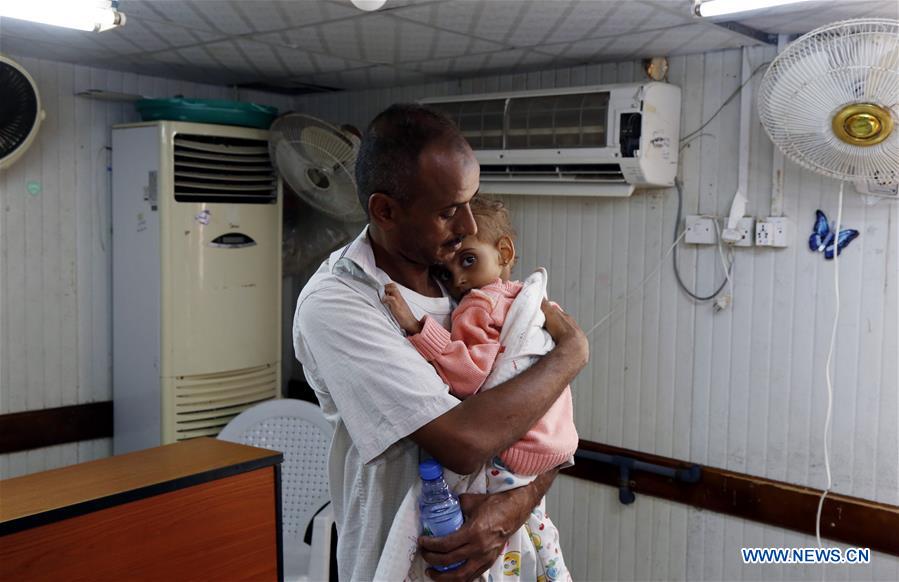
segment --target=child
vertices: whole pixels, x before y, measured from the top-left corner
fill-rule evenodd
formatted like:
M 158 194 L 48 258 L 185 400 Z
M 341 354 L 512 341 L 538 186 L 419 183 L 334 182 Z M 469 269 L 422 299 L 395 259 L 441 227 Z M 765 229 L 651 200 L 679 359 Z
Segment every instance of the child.
M 494 362 L 502 349 L 499 339 L 505 318 L 513 301 L 523 287 L 521 282 L 508 280 L 515 258 L 514 233 L 503 203 L 478 196 L 471 201 L 471 210 L 478 226 L 478 234 L 466 238 L 451 263 L 446 265 L 441 277 L 454 297 L 461 300 L 452 315 L 452 333 L 448 332 L 430 317 L 417 321 L 394 283 L 386 286 L 384 300 L 411 342 L 424 357 L 433 364 L 454 395 L 462 399 L 477 393 L 491 372 Z M 569 459 L 577 447 L 578 439 L 573 420 L 570 389 L 566 388 L 562 395 L 546 414 L 517 444 L 500 454 L 503 463 L 516 474 L 538 475 Z
M 507 212 L 502 202 L 477 196 L 469 203 L 478 228 L 477 234 L 466 238 L 450 264 L 442 266 L 440 277 L 459 304 L 452 316 L 452 332 L 447 331 L 429 316 L 417 321 L 396 286 L 392 283 L 386 286 L 383 300 L 418 351 L 433 364 L 454 395 L 462 400 L 478 392 L 493 370 L 495 361 L 504 348 L 500 343 L 501 332 L 513 302 L 523 288 L 523 283 L 509 280 L 515 258 L 514 233 Z M 570 459 L 577 447 L 578 437 L 574 424 L 570 388 L 566 389 L 546 414 L 519 442 L 500 454 L 487 471 L 487 493 L 525 484 L 536 476 Z M 526 525 L 538 557 L 537 574 L 551 580 L 568 577 L 557 543 L 557 530 L 544 516 L 542 503 Z M 504 554 L 504 577 L 509 575 L 509 564 L 518 561 L 515 551 Z

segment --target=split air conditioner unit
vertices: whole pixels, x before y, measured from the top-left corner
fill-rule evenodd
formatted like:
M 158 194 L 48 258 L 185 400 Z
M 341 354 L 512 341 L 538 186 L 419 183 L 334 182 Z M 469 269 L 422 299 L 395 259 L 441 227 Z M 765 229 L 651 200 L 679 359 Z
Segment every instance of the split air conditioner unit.
M 527 91 L 425 99 L 421 102 L 444 112 L 456 122 L 474 150 L 481 167 L 481 193 L 585 196 L 629 196 L 638 188 L 672 187 L 677 170 L 681 88 L 665 83 L 642 83 Z

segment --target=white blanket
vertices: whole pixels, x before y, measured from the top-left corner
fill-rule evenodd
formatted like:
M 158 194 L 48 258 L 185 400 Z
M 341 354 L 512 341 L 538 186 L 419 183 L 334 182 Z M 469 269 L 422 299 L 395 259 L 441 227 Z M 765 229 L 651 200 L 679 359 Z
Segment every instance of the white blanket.
M 531 366 L 540 357 L 552 349 L 554 345 L 552 339 L 543 327 L 545 317 L 541 309 L 542 300 L 546 297 L 547 273 L 542 267 L 527 278 L 522 289 L 510 308 L 500 335 L 500 342 L 505 348 L 495 361 L 493 369 L 481 389 L 486 390 L 503 383 Z M 482 574 L 480 580 L 526 581 L 570 579 L 558 544 L 558 531 L 545 515 L 545 500 L 541 500 L 526 523 L 509 540 L 502 554 L 488 571 Z M 420 482 L 416 482 L 406 494 L 389 533 L 375 576 L 376 581 L 394 582 L 399 580 L 418 581 L 428 580 L 425 571 L 428 567 L 418 552 L 417 539 L 420 534 L 418 499 L 420 495 Z M 512 474 L 497 460 L 467 477 L 444 469 L 445 479 L 454 493 L 496 493 L 524 485 L 536 477 Z

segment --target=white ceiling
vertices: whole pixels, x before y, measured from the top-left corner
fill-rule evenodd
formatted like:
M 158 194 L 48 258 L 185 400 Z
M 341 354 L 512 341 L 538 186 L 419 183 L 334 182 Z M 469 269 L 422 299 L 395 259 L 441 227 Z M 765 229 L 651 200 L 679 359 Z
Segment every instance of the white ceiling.
M 0 51 L 9 53 L 203 82 L 230 84 L 262 83 L 271 86 L 302 88 L 307 85 L 346 89 L 405 85 L 494 73 L 541 69 L 652 56 L 696 53 L 761 43 L 755 37 L 691 16 L 692 0 L 389 0 L 383 9 L 369 14 L 359 10 L 346 0 L 121 0 L 118 8 L 128 16 L 126 26 L 99 35 L 0 18 Z M 836 20 L 865 16 L 899 17 L 899 3 L 895 0 L 822 0 L 750 13 L 738 23 L 766 33 L 799 33 Z

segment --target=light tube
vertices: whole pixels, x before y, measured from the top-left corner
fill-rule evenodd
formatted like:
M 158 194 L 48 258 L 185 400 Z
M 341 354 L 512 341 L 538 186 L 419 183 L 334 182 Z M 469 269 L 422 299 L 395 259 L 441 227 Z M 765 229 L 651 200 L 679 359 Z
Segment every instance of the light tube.
M 777 6 L 792 4 L 809 1 L 810 0 L 705 0 L 698 3 L 695 8 L 696 14 L 702 17 L 714 17 L 769 8 Z
M 0 17 L 6 17 L 79 30 L 99 32 L 120 26 L 125 23 L 125 14 L 117 11 L 112 5 L 111 0 L 0 0 Z

